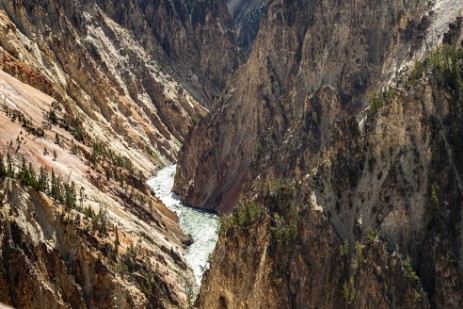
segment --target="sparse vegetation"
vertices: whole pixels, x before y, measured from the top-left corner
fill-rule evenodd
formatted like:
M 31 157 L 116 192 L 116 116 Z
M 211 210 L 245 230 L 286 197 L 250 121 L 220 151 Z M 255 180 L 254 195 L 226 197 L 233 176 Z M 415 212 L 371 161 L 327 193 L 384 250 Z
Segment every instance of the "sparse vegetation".
M 300 217 L 300 213 L 307 209 L 309 206 L 299 207 L 295 204 L 296 194 L 296 188 L 290 183 L 281 179 L 275 179 L 277 180 L 267 182 L 267 185 L 265 199 L 266 203 L 270 209 L 272 221 L 271 231 L 277 244 L 289 245 L 296 237 L 298 229 Z
M 415 283 L 419 281 L 419 278 L 416 273 L 413 269 L 411 264 L 411 260 L 409 256 L 408 255 L 404 262 L 403 267 L 405 274 L 405 276 L 409 278 Z
M 373 229 L 367 229 L 365 233 L 366 237 L 369 242 L 371 242 L 375 241 L 375 240 L 379 235 L 377 230 Z
M 354 278 L 353 276 L 350 276 L 348 281 L 344 281 L 342 289 L 343 289 L 343 296 L 346 301 L 350 304 L 355 299 L 356 295 L 355 283 Z
M 10 109 L 8 106 L 4 105 L 3 110 L 7 116 L 8 117 L 14 122 L 17 120 L 17 121 L 21 123 L 26 132 L 38 137 L 43 137 L 45 136 L 45 132 L 43 128 L 39 127 L 35 127 L 32 123 L 32 121 L 25 116 L 21 111 L 14 109 Z
M 119 235 L 119 231 L 117 225 L 115 228 L 115 233 L 114 250 L 116 256 L 117 256 L 119 251 L 120 242 Z
M 450 90 L 459 104 L 463 104 L 463 49 L 448 45 L 445 45 L 433 51 L 426 57 L 424 61 L 417 61 L 408 77 L 402 77 L 402 83 L 405 89 L 409 89 L 414 84 L 425 77 L 429 77 Z M 387 90 L 375 92 L 370 95 L 368 100 L 369 104 L 369 115 L 374 116 L 386 104 L 391 102 L 395 94 L 395 90 L 391 88 L 385 89 Z
M 187 278 L 186 283 L 186 293 L 188 309 L 192 309 L 196 298 L 196 296 L 193 289 L 193 285 Z
M 416 290 L 414 290 L 414 294 L 413 299 L 415 304 L 421 303 L 422 302 L 422 298 L 421 293 L 420 293 Z
M 339 252 L 341 258 L 347 258 L 349 255 L 349 243 L 347 239 L 346 239 L 343 244 L 340 245 Z
M 230 228 L 248 226 L 253 223 L 261 219 L 266 215 L 266 211 L 263 205 L 252 202 L 244 202 L 242 198 L 240 203 L 233 213 L 229 218 L 221 217 L 220 222 L 220 233 L 225 233 Z
M 278 244 L 289 245 L 291 241 L 295 238 L 297 234 L 298 222 L 299 218 L 298 217 L 298 211 L 295 205 L 292 205 L 291 209 L 288 216 L 284 217 L 277 213 L 273 213 L 273 226 L 270 228 Z
M 372 93 L 369 98 L 369 115 L 374 116 L 372 115 L 376 115 L 379 110 L 387 103 L 391 102 L 394 96 L 394 92 L 392 89 L 388 88 L 388 89 L 384 91 L 380 91 Z
M 363 259 L 363 250 L 365 249 L 365 245 L 357 241 L 355 243 L 355 253 L 354 268 L 358 268 L 361 264 Z
M 458 103 L 463 103 L 463 77 L 462 79 L 463 71 L 463 49 L 448 45 L 443 45 L 443 46 L 430 53 L 423 62 L 416 62 L 413 70 L 410 76 L 410 82 L 415 83 L 425 76 L 429 76 L 444 86 L 452 92 Z

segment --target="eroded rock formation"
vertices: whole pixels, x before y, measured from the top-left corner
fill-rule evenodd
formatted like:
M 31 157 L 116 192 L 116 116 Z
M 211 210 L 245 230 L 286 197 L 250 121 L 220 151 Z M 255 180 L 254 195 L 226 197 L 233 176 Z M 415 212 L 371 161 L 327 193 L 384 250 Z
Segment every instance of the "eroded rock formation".
M 455 158 L 461 155 L 461 144 L 453 139 L 461 132 L 459 96 L 461 75 L 459 58 L 447 56 L 459 52 L 461 37 L 461 3 L 457 1 L 439 1 L 432 3 L 413 1 L 342 1 L 282 1 L 270 1 L 249 59 L 237 73 L 236 82 L 224 98 L 223 105 L 212 112 L 195 127 L 181 154 L 175 187 L 185 201 L 196 206 L 232 214 L 225 222 L 211 268 L 204 282 L 198 304 L 206 308 L 279 308 L 285 305 L 296 308 L 339 307 L 365 308 L 369 307 L 392 308 L 399 306 L 414 307 L 459 308 L 462 304 L 460 271 L 463 264 L 461 234 L 462 205 L 461 170 Z M 435 48 L 445 42 L 451 45 L 435 58 L 427 58 Z M 442 81 L 441 66 L 455 79 Z M 446 59 L 437 69 L 429 63 L 440 63 L 439 57 Z M 412 69 L 415 60 L 424 62 Z
M 184 261 L 187 239 L 178 226 L 178 218 L 155 198 L 145 181 L 158 168 L 176 160 L 178 151 L 191 126 L 204 116 L 218 94 L 227 83 L 238 62 L 230 18 L 224 3 L 212 1 L 32 1 L 1 1 L 0 6 L 0 90 L 0 162 L 8 168 L 0 170 L 0 252 L 0 301 L 18 308 L 66 307 L 85 308 L 188 308 L 195 285 L 193 274 Z

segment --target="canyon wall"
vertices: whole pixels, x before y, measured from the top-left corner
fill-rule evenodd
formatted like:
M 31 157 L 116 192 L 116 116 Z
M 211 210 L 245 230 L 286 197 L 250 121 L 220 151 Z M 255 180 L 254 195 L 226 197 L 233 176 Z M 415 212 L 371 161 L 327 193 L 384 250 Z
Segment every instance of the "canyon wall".
M 270 2 L 248 60 L 238 71 L 236 81 L 222 98 L 222 105 L 214 110 L 196 126 L 180 154 L 175 189 L 188 204 L 224 213 L 222 234 L 212 260 L 212 266 L 203 283 L 198 304 L 201 308 L 280 308 L 285 304 L 295 308 L 340 307 L 360 308 L 378 306 L 382 308 L 409 307 L 458 308 L 462 306 L 460 273 L 462 265 L 462 197 L 459 133 L 461 78 L 460 57 L 462 4 L 457 1 L 422 2 L 418 1 L 276 1 Z
M 230 18 L 224 4 L 212 2 L 194 2 L 188 6 L 185 2 L 151 1 L 124 2 L 92 1 L 88 2 L 72 1 L 65 2 L 45 1 L 38 3 L 26 1 L 2 1 L 2 29 L 1 48 L 3 70 L 52 96 L 66 108 L 69 120 L 79 129 L 86 139 L 94 138 L 104 142 L 115 151 L 122 153 L 128 146 L 134 150 L 127 154 L 134 163 L 147 169 L 175 161 L 177 152 L 190 127 L 205 114 L 237 64 Z
M 166 208 L 153 194 L 145 182 L 158 168 L 176 161 L 177 154 L 191 127 L 208 112 L 238 64 L 231 18 L 224 3 L 212 1 L 0 1 L 0 156 L 1 160 L 0 177 L 0 300 L 17 308 L 67 307 L 84 308 L 185 308 L 191 305 L 196 285 L 193 274 L 183 259 L 190 239 L 180 230 L 177 216 Z

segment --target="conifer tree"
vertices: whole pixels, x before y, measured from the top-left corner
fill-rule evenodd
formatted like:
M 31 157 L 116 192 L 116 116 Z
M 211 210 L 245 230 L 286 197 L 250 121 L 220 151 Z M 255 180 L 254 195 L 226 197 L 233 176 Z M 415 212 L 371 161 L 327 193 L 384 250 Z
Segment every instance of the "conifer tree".
M 11 156 L 9 152 L 7 154 L 7 168 L 6 173 L 7 177 L 14 178 L 14 170 Z
M 84 192 L 85 188 L 82 186 L 81 186 L 79 194 L 80 195 L 79 200 L 79 206 L 82 210 L 83 207 L 83 205 L 84 197 L 85 197 Z
M 55 142 L 57 145 L 61 145 L 61 141 L 60 136 L 58 133 L 56 133 L 55 138 Z
M 37 176 L 35 171 L 32 166 L 32 164 L 30 161 L 28 164 L 28 172 L 30 179 L 31 183 L 31 187 L 32 186 L 35 188 L 37 184 Z
M 6 175 L 6 168 L 4 160 L 3 154 L 0 154 L 0 178 L 4 178 Z
M 116 255 L 118 255 L 118 249 L 120 245 L 119 235 L 118 228 L 116 225 L 115 230 L 115 235 L 114 250 Z
M 43 192 L 47 192 L 48 190 L 48 174 L 45 168 L 44 167 L 40 167 L 39 177 L 37 183 L 37 190 Z
M 58 181 L 54 171 L 54 169 L 52 169 L 51 176 L 51 181 L 50 196 L 56 199 L 58 198 L 59 192 Z
M 74 182 L 71 182 L 71 184 L 65 184 L 64 189 L 65 187 L 65 204 L 66 208 L 75 208 L 76 206 L 76 193 L 75 186 Z

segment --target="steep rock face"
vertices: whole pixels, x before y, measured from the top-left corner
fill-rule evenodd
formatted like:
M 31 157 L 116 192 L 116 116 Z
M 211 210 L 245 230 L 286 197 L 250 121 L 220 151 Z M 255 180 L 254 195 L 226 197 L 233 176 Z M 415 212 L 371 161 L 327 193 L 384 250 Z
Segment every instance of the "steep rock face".
M 128 154 L 134 163 L 152 169 L 152 165 L 161 165 L 175 160 L 179 146 L 193 122 L 202 117 L 208 111 L 203 107 L 212 104 L 214 95 L 226 82 L 228 76 L 236 64 L 234 53 L 234 39 L 229 27 L 229 18 L 225 6 L 219 2 L 195 2 L 189 7 L 183 2 L 154 1 L 122 2 L 65 2 L 47 1 L 39 4 L 29 1 L 11 2 L 2 2 L 2 68 L 9 73 L 49 94 L 66 107 L 69 121 L 87 136 L 105 142 L 116 151 L 123 154 L 128 146 L 134 150 Z
M 394 308 L 402 306 L 408 308 L 429 308 L 429 304 L 420 285 L 410 278 L 404 269 L 405 261 L 401 255 L 392 251 L 377 238 L 373 238 L 364 245 L 358 245 L 356 254 L 350 258 L 339 249 L 344 247 L 326 217 L 317 211 L 311 210 L 301 216 L 296 239 L 290 244 L 278 243 L 268 226 L 271 223 L 266 220 L 249 226 L 232 228 L 220 237 L 218 246 L 214 253 L 213 260 L 214 265 L 205 277 L 197 304 L 199 308 L 345 308 L 350 306 L 354 308 Z
M 184 305 L 185 299 L 181 298 L 179 287 L 170 282 L 168 276 L 154 272 L 154 267 L 151 262 L 145 261 L 146 274 L 140 271 L 137 278 L 138 282 L 130 282 L 128 274 L 123 273 L 98 251 L 107 249 L 109 243 L 97 236 L 92 235 L 86 228 L 86 220 L 75 214 L 67 212 L 45 196 L 24 188 L 14 181 L 7 179 L 4 183 L 1 191 L 2 205 L 1 219 L 2 223 L 1 232 L 0 297 L 2 301 L 17 308 L 59 308 L 70 306 L 77 308 L 112 308 L 116 307 L 127 308 L 139 307 L 168 308 L 174 305 Z M 157 288 L 148 293 L 143 288 L 152 288 L 147 284 L 156 284 Z M 153 254 L 152 248 L 142 254 Z M 130 235 L 121 233 L 121 239 Z M 145 275 L 151 271 L 151 278 Z M 182 269 L 180 262 L 176 267 Z
M 0 72 L 0 143 L 2 147 L 0 156 L 0 300 L 18 308 L 69 307 L 84 308 L 131 308 L 138 307 L 161 308 L 188 307 L 188 296 L 195 284 L 193 274 L 182 257 L 186 254 L 186 237 L 180 229 L 177 216 L 154 197 L 145 183 L 143 174 L 121 157 L 99 145 L 89 147 L 76 140 L 64 123 L 64 112 L 56 109 L 52 117 L 48 114 L 52 105 L 56 104 L 53 98 L 17 80 L 4 72 Z
M 98 5 L 115 21 L 136 34 L 148 52 L 156 51 L 161 47 L 165 56 L 160 58 L 164 60 L 163 64 L 173 67 L 176 73 L 180 75 L 181 80 L 190 81 L 189 89 L 194 89 L 193 94 L 200 94 L 201 103 L 207 106 L 213 102 L 213 95 L 224 87 L 230 74 L 232 74 L 237 64 L 237 59 L 234 48 L 235 41 L 232 30 L 233 26 L 226 7 L 222 1 L 142 1 L 132 2 L 134 1 L 118 2 L 99 1 Z M 190 80 L 196 78 L 200 79 L 195 84 Z
M 395 73 L 396 65 L 408 60 L 415 44 L 419 42 L 429 22 L 428 17 L 422 17 L 426 8 L 420 1 L 386 1 L 373 6 L 362 1 L 351 1 L 335 4 L 322 1 L 300 1 L 296 2 L 272 1 L 260 28 L 260 35 L 246 64 L 239 72 L 236 82 L 223 106 L 212 113 L 197 126 L 180 156 L 175 189 L 189 204 L 228 212 L 238 197 L 237 192 L 256 156 L 265 157 L 271 151 L 262 148 L 278 148 L 291 133 L 292 128 L 309 133 L 304 139 L 303 149 L 316 157 L 318 150 L 327 146 L 335 121 L 348 127 L 354 120 L 350 115 L 356 115 L 362 107 L 365 94 L 371 85 L 375 85 L 380 77 L 391 76 Z M 323 87 L 333 88 L 333 95 L 324 98 L 317 95 Z M 337 97 L 337 105 L 332 104 L 332 97 Z M 258 166 L 253 166 L 253 170 L 259 170 Z
M 228 13 L 223 2 L 211 1 L 38 1 L 0 1 L 0 69 L 0 123 L 1 161 L 0 178 L 2 203 L 0 218 L 0 299 L 14 307 L 139 308 L 184 308 L 189 306 L 195 285 L 193 274 L 184 261 L 187 239 L 178 226 L 178 218 L 155 198 L 146 183 L 146 177 L 162 166 L 175 161 L 182 142 L 193 124 L 203 116 L 237 64 L 235 42 Z
M 227 6 L 234 23 L 239 47 L 243 49 L 247 55 L 251 49 L 258 32 L 261 17 L 266 9 L 268 1 L 260 0 L 245 1 L 243 0 L 227 0 Z
M 322 156 L 317 170 L 287 184 L 282 190 L 274 179 L 256 180 L 245 201 L 261 204 L 268 209 L 261 219 L 254 219 L 255 209 L 241 205 L 224 224 L 225 228 L 213 257 L 212 267 L 203 283 L 199 301 L 202 307 L 247 308 L 289 304 L 294 308 L 307 307 L 311 308 L 368 307 L 394 308 L 407 302 L 407 307 L 459 308 L 463 302 L 461 297 L 462 239 L 463 184 L 461 178 L 463 166 L 459 157 L 463 149 L 458 137 L 461 132 L 461 102 L 447 86 L 426 79 L 418 81 L 412 88 L 397 90 L 392 99 L 374 115 L 369 115 L 357 140 L 344 141 L 340 135 L 332 148 Z M 278 153 L 286 162 L 296 159 L 287 148 Z M 349 165 L 362 164 L 359 170 L 351 170 Z M 271 290 L 269 300 L 260 296 Z M 353 151 L 348 149 L 354 145 L 362 145 Z M 313 233 L 313 238 L 306 238 Z
M 189 204 L 229 213 L 242 195 L 241 205 L 224 226 L 231 227 L 222 236 L 200 296 L 200 305 L 205 307 L 246 308 L 291 304 L 296 308 L 304 306 L 339 307 L 378 307 L 392 308 L 404 303 L 409 307 L 458 308 L 462 306 L 460 273 L 462 265 L 462 196 L 460 156 L 461 144 L 454 138 L 461 133 L 461 60 L 448 49 L 412 70 L 406 69 L 414 55 L 424 58 L 423 49 L 445 43 L 460 47 L 462 30 L 461 18 L 456 19 L 463 6 L 459 1 L 438 1 L 433 8 L 417 1 L 383 1 L 373 4 L 362 1 L 272 1 L 261 24 L 259 34 L 248 61 L 240 70 L 235 84 L 224 98 L 224 104 L 199 123 L 181 153 L 175 188 Z M 279 183 L 285 183 L 296 192 L 276 202 L 269 202 L 265 195 L 274 196 Z M 332 245 L 313 252 L 309 249 L 317 240 L 304 238 L 315 230 L 320 237 L 336 235 L 326 241 Z M 331 223 L 318 227 L 311 224 L 323 219 L 302 215 L 307 207 L 322 212 Z M 313 282 L 326 277 L 339 284 L 334 287 L 326 283 L 326 298 Z M 253 202 L 268 210 L 262 218 L 254 220 Z M 309 273 L 312 259 L 330 265 Z M 349 266 L 334 266 L 340 255 L 349 257 Z M 332 249 L 341 243 L 349 245 L 342 255 Z M 272 291 L 268 304 L 262 295 L 267 289 Z M 442 15 L 442 7 L 453 8 Z M 237 280 L 240 273 L 249 280 Z M 433 34 L 449 32 L 434 39 Z M 253 258 L 243 263 L 243 255 Z M 288 246 L 278 246 L 278 240 Z

